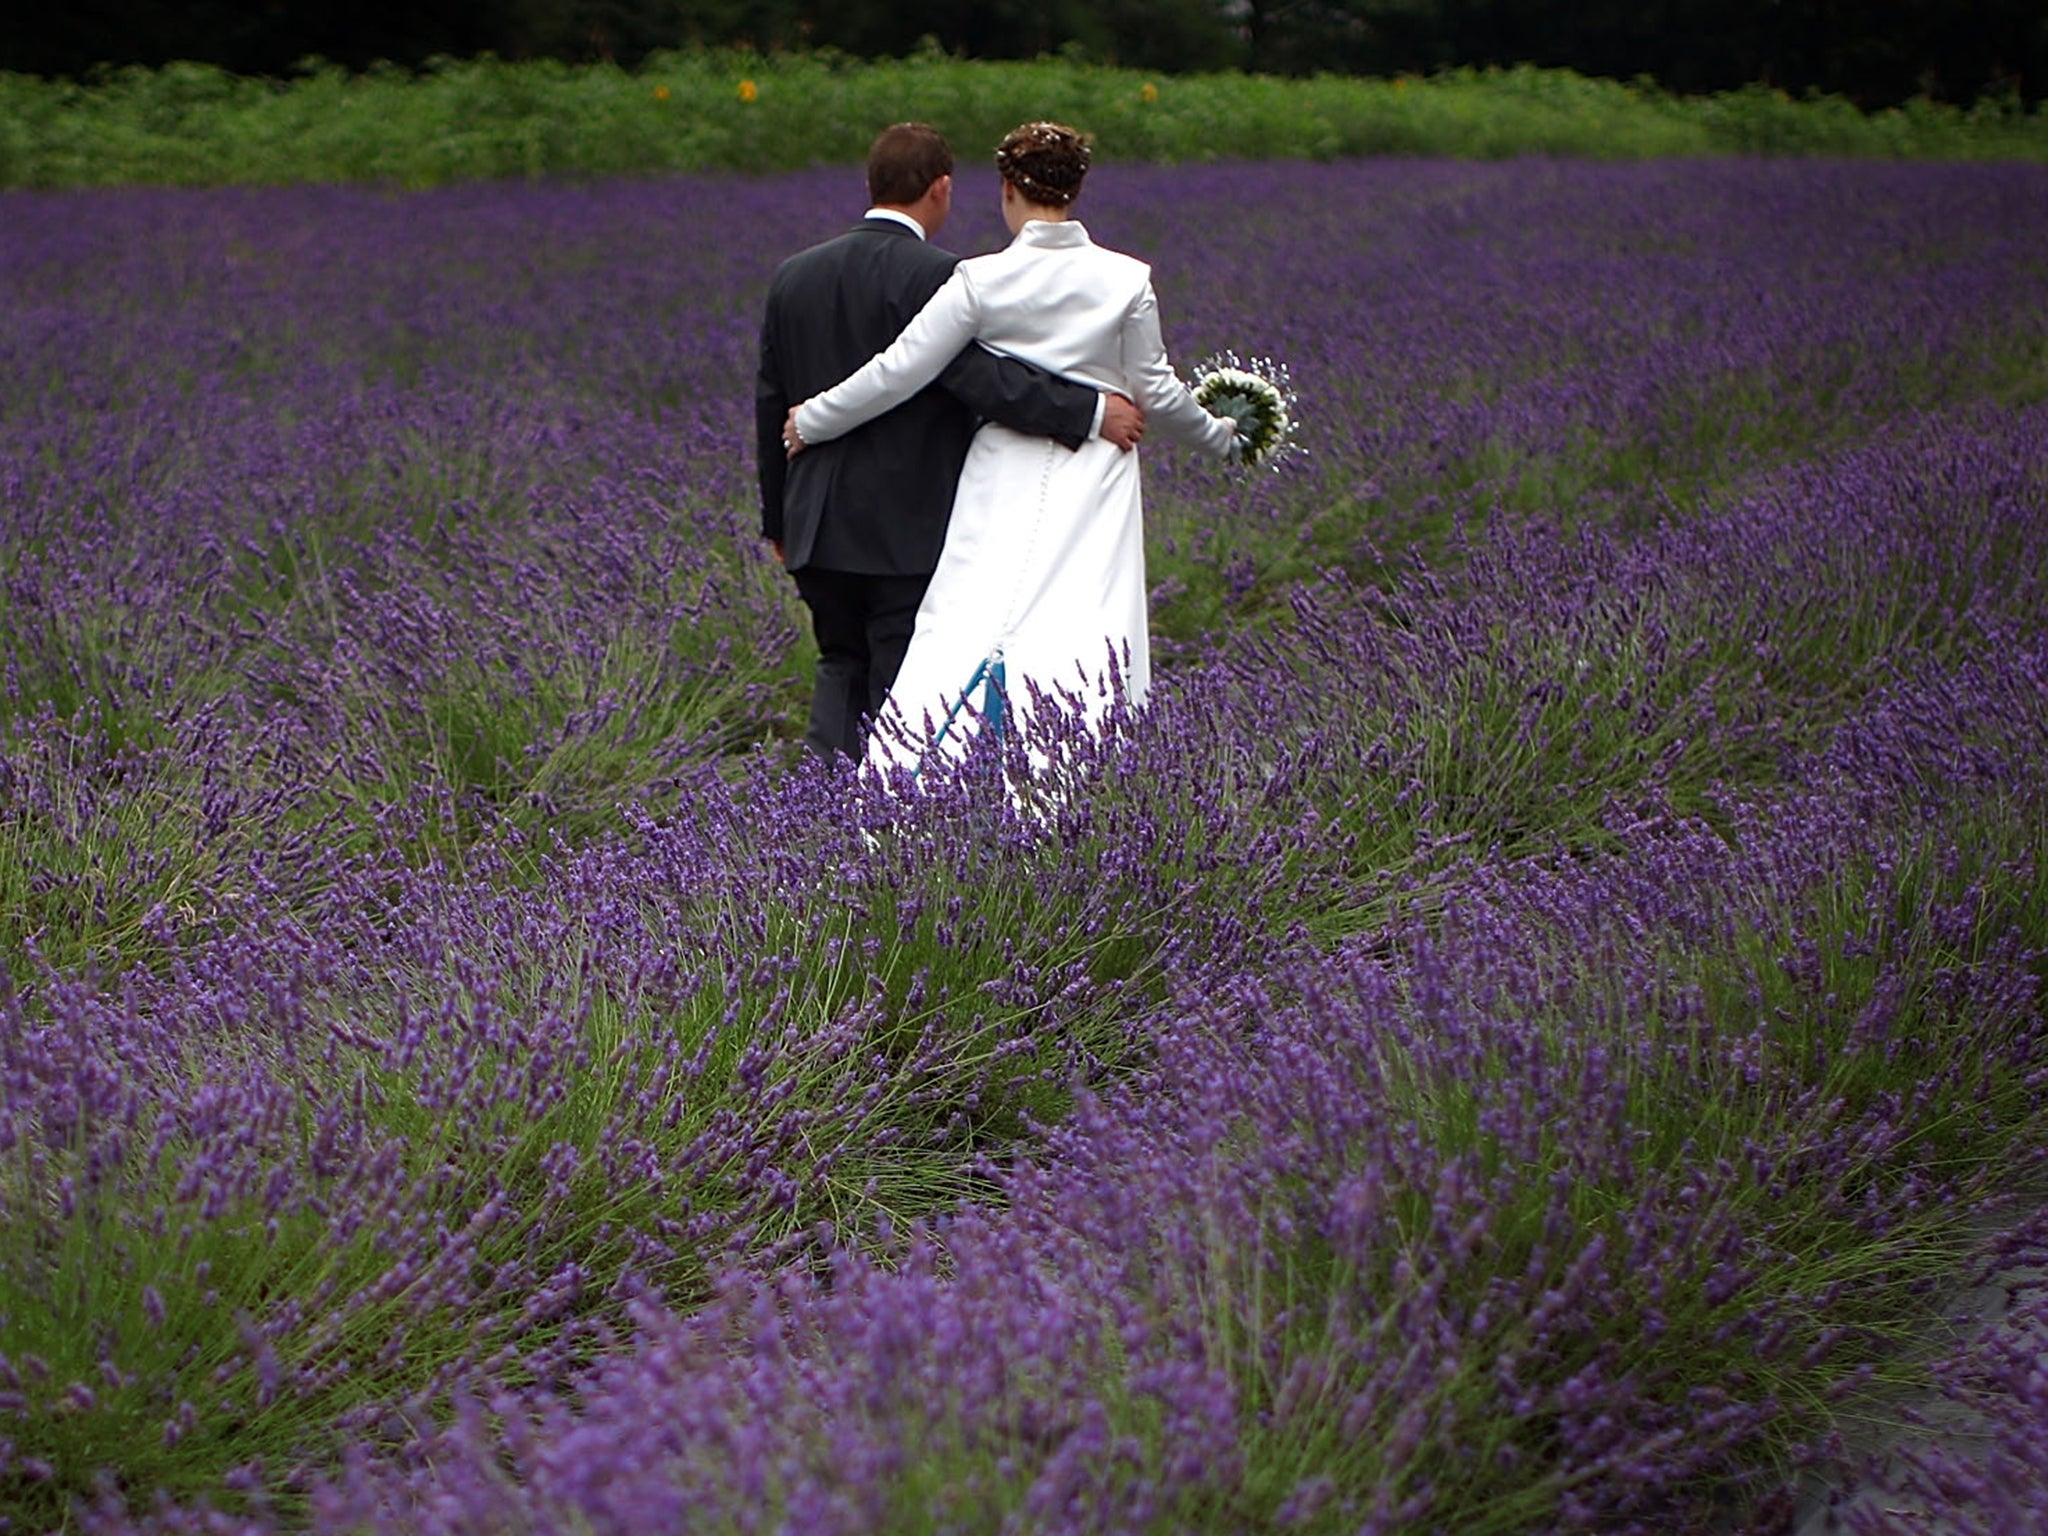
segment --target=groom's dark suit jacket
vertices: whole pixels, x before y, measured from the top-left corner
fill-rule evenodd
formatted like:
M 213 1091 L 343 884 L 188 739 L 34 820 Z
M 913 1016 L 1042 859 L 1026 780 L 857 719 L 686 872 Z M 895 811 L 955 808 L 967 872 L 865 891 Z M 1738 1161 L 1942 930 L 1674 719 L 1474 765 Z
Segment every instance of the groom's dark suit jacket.
M 890 219 L 866 218 L 847 233 L 787 259 L 772 278 L 762 335 L 756 397 L 763 536 L 783 543 L 785 565 L 876 575 L 928 575 L 936 567 L 958 478 L 974 429 L 985 419 L 1077 447 L 1092 431 L 1099 398 L 1096 391 L 971 344 L 927 390 L 838 440 L 810 448 L 787 462 L 780 437 L 788 408 L 841 381 L 886 347 L 944 283 L 959 259 Z

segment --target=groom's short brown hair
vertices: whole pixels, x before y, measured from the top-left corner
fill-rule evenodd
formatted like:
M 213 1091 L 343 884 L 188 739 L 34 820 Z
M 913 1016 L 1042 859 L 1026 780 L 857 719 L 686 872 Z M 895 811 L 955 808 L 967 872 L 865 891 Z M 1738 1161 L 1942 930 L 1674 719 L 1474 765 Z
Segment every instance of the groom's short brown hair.
M 889 126 L 873 141 L 867 163 L 867 182 L 871 202 L 876 205 L 901 206 L 916 203 L 939 177 L 952 174 L 954 157 L 946 140 L 938 130 L 925 123 L 908 122 Z

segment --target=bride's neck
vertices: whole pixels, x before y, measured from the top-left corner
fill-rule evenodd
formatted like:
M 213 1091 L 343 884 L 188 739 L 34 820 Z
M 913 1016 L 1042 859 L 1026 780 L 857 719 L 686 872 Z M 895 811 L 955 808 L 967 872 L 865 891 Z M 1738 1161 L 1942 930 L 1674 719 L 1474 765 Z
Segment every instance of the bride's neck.
M 1003 185 L 1003 214 L 1013 234 L 1020 231 L 1025 223 L 1035 221 L 1052 223 L 1065 222 L 1070 218 L 1069 206 L 1053 206 L 1036 203 L 1022 194 L 1015 184 L 1006 180 Z

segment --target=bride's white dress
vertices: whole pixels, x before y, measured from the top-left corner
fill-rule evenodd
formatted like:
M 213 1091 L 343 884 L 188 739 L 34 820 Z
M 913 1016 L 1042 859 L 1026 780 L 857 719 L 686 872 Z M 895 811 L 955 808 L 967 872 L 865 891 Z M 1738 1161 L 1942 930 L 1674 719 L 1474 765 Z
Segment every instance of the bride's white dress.
M 943 550 L 902 666 L 870 744 L 869 762 L 914 766 L 985 660 L 1000 651 L 1006 680 L 1007 714 L 1029 711 L 1031 688 L 1077 700 L 1091 723 L 1108 708 L 1113 665 L 1128 701 L 1142 702 L 1150 682 L 1139 457 L 1096 437 L 1075 451 L 989 423 L 980 429 L 965 461 Z M 799 406 L 796 425 L 806 444 L 833 440 L 926 387 L 971 340 L 1140 403 L 1151 431 L 1223 456 L 1235 426 L 1199 406 L 1168 363 L 1147 265 L 1094 244 L 1080 222 L 1028 221 L 1007 249 L 963 261 L 893 345 L 844 382 Z M 973 730 L 983 691 L 978 687 L 945 734 L 944 750 L 955 751 Z

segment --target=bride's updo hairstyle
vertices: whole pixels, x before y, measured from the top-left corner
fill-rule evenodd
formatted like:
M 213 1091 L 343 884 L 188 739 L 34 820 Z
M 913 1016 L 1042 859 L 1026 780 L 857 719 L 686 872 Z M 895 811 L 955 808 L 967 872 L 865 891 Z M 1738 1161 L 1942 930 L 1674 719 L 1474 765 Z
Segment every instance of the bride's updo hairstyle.
M 995 163 L 1000 175 L 1030 203 L 1045 207 L 1065 208 L 1078 197 L 1091 161 L 1091 143 L 1086 136 L 1065 125 L 1041 121 L 1024 124 L 1007 135 L 995 151 Z

